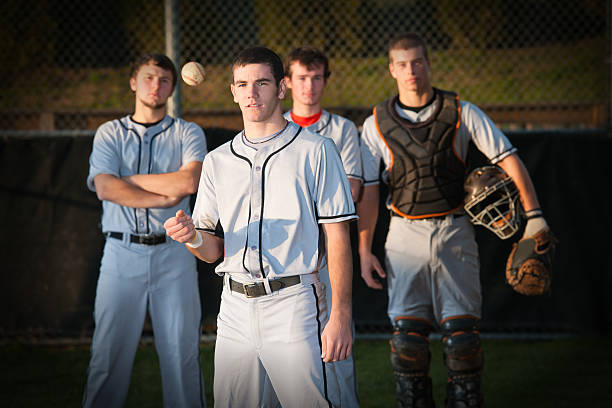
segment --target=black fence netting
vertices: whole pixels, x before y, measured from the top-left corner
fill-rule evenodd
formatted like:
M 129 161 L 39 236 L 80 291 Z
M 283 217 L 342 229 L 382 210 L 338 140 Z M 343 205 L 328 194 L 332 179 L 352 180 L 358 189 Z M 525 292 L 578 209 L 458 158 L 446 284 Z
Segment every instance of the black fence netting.
M 99 264 L 104 242 L 99 226 L 101 206 L 95 194 L 87 190 L 85 183 L 92 136 L 74 137 L 0 138 L 0 202 L 1 221 L 0 253 L 3 263 L 0 285 L 0 337 L 11 338 L 26 336 L 63 337 L 87 337 L 93 329 L 93 306 Z M 603 332 L 612 328 L 612 302 L 609 294 L 612 289 L 612 219 L 607 207 L 607 188 L 612 170 L 605 165 L 612 146 L 612 140 L 601 133 L 558 132 L 535 134 L 508 134 L 532 176 L 549 224 L 559 239 L 551 293 L 540 297 L 529 297 L 517 294 L 504 281 L 504 267 L 513 240 L 501 241 L 489 231 L 476 227 L 480 251 L 483 298 L 482 330 L 493 332 Z M 363 284 L 355 256 L 353 303 L 357 333 L 384 333 L 390 328 L 386 314 L 386 291 L 373 291 Z M 214 265 L 198 262 L 204 331 L 214 334 L 222 281 L 213 271 Z M 206 129 L 210 149 L 231 138 L 235 131 L 220 129 Z M 383 209 L 375 236 L 375 251 L 381 259 L 388 216 Z M 469 158 L 472 166 L 483 163 L 483 158 L 474 149 Z

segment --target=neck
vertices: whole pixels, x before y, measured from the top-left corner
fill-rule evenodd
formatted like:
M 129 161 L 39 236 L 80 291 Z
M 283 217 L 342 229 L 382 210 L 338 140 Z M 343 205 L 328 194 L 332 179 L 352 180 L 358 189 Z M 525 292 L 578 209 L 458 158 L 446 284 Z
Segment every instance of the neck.
M 425 105 L 434 95 L 434 91 L 432 87 L 428 87 L 428 88 L 424 90 L 412 91 L 407 91 L 403 92 L 399 88 L 399 99 L 401 103 L 407 106 L 412 107 L 420 107 Z
M 287 122 L 284 118 L 279 110 L 270 118 L 266 121 L 262 122 L 247 122 L 243 117 L 244 125 L 244 130 L 247 137 L 251 140 L 262 138 L 273 134 L 282 130 L 287 124 Z
M 321 112 L 322 108 L 320 103 L 309 105 L 302 104 L 293 100 L 292 112 L 296 115 L 302 117 L 307 117 L 312 116 Z
M 165 117 L 166 113 L 166 106 L 156 109 L 150 108 L 138 103 L 137 102 L 135 111 L 132 116 L 133 120 L 134 120 L 140 123 L 152 123 L 157 122 L 161 120 Z

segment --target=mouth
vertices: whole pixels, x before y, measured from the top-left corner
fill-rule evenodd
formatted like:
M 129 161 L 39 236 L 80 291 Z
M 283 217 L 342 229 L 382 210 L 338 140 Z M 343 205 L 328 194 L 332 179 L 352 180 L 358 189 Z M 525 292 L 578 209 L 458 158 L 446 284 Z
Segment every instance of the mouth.
M 260 108 L 264 105 L 260 104 L 252 103 L 245 106 L 248 108 L 253 108 L 255 109 Z

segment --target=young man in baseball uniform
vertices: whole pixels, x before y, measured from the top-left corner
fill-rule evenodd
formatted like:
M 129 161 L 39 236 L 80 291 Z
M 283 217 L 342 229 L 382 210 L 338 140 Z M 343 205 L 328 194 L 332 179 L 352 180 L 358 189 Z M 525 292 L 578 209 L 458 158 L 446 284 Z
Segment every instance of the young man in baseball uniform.
M 395 373 L 398 404 L 403 407 L 433 407 L 429 374 L 430 359 L 428 335 L 438 327 L 443 333 L 444 361 L 448 371 L 447 407 L 482 406 L 481 378 L 483 357 L 477 325 L 481 312 L 481 299 L 478 250 L 472 224 L 463 211 L 465 164 L 469 141 L 473 142 L 492 162 L 502 168 L 515 181 L 525 211 L 530 218 L 525 233 L 530 235 L 548 226 L 542 215 L 531 179 L 511 143 L 482 111 L 468 102 L 460 101 L 456 94 L 433 88 L 430 82 L 430 65 L 425 44 L 419 34 L 407 33 L 393 38 L 389 47 L 389 71 L 397 83 L 399 95 L 378 104 L 364 123 L 361 140 L 362 158 L 364 173 L 364 191 L 359 206 L 359 250 L 362 276 L 368 286 L 379 290 L 383 286 L 375 276 L 388 279 L 388 315 L 394 327 L 391 343 L 391 361 Z M 379 167 L 381 160 L 384 164 L 383 180 L 388 183 L 390 193 L 386 203 L 392 214 L 385 246 L 386 273 L 371 250 L 372 240 L 377 219 Z
M 101 263 L 94 308 L 95 325 L 83 407 L 121 407 L 126 400 L 134 357 L 139 343 L 147 309 L 151 318 L 160 363 L 164 406 L 201 407 L 205 405 L 203 382 L 199 361 L 199 346 L 201 311 L 195 258 L 180 244 L 166 238 L 163 222 L 179 210 L 189 214 L 189 198 L 197 189 L 203 160 L 206 153 L 206 141 L 202 129 L 194 124 L 166 115 L 166 103 L 176 85 L 177 73 L 172 61 L 164 55 L 148 54 L 135 60 L 130 77 L 130 86 L 135 95 L 135 109 L 132 115 L 105 123 L 99 127 L 94 138 L 87 184 L 103 203 L 102 230 L 107 238 Z
M 216 406 L 274 406 L 277 402 L 286 407 L 330 407 L 324 362 L 343 360 L 351 353 L 352 337 L 350 325 L 352 265 L 348 223 L 356 217 L 349 184 L 333 141 L 316 135 L 283 118 L 280 104 L 286 90 L 282 61 L 272 50 L 262 47 L 244 49 L 234 60 L 231 91 L 242 112 L 245 129 L 228 142 L 209 154 L 204 162 L 193 218 L 181 212 L 164 223 L 168 235 L 179 242 L 184 242 L 192 253 L 204 261 L 212 262 L 223 256 L 216 272 L 225 278 L 217 324 L 214 394 Z M 334 301 L 331 311 L 326 309 L 325 292 L 319 279 L 318 270 L 328 264 Z M 223 239 L 214 234 L 222 229 Z
M 291 90 L 292 102 L 292 109 L 284 114 L 285 119 L 292 121 L 306 129 L 333 140 L 340 154 L 345 172 L 350 183 L 352 196 L 354 203 L 358 200 L 362 180 L 361 158 L 358 131 L 353 122 L 336 114 L 331 114 L 323 109 L 321 105 L 321 99 L 330 74 L 328 58 L 318 49 L 307 47 L 300 47 L 291 52 L 285 62 L 285 79 L 287 86 Z M 351 353 L 345 360 L 326 364 L 329 386 L 328 390 L 334 404 L 344 407 L 359 407 L 353 358 Z M 331 308 L 332 296 L 327 269 L 320 269 L 320 277 L 326 288 L 327 308 Z

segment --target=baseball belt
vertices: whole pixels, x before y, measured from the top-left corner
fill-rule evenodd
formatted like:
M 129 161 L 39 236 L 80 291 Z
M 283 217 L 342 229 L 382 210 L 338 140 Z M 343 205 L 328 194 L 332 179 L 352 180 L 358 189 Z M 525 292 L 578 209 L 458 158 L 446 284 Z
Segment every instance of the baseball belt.
M 230 289 L 235 292 L 243 294 L 248 298 L 252 298 L 266 295 L 265 286 L 263 282 L 259 282 L 251 284 L 245 284 L 235 281 L 230 278 L 229 281 Z M 281 289 L 299 284 L 301 281 L 300 275 L 294 275 L 296 276 L 283 277 L 269 281 L 270 289 L 273 291 L 277 291 Z
M 156 245 L 161 244 L 166 242 L 166 234 L 137 235 L 129 234 L 129 239 L 131 243 L 136 243 L 146 245 Z M 120 240 L 122 241 L 125 234 L 120 232 L 107 232 L 104 234 L 108 237 Z

